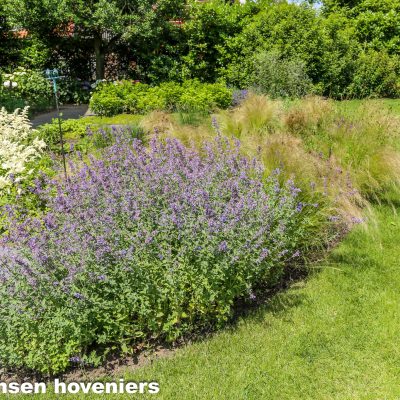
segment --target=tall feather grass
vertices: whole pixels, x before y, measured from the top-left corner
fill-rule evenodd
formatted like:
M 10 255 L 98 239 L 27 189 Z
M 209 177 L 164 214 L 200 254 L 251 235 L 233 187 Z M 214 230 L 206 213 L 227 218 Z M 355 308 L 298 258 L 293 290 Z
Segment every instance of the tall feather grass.
M 177 137 L 185 143 L 194 143 L 199 146 L 218 132 L 232 138 L 239 138 L 242 144 L 242 151 L 249 155 L 257 155 L 263 160 L 267 174 L 278 167 L 283 170 L 282 179 L 293 178 L 301 189 L 304 200 L 308 202 L 313 201 L 320 205 L 327 215 L 336 215 L 348 226 L 363 219 L 367 215 L 371 219 L 370 206 L 371 202 L 395 202 L 400 196 L 400 119 L 394 114 L 381 108 L 378 103 L 366 103 L 349 113 L 333 101 L 317 97 L 312 97 L 290 102 L 272 100 L 264 96 L 251 94 L 239 107 L 218 113 L 199 124 L 191 125 L 184 124 L 172 115 L 161 113 L 153 113 L 143 120 L 142 126 L 149 131 L 155 126 L 157 131 L 163 135 Z M 320 212 L 319 217 L 323 218 L 324 212 Z

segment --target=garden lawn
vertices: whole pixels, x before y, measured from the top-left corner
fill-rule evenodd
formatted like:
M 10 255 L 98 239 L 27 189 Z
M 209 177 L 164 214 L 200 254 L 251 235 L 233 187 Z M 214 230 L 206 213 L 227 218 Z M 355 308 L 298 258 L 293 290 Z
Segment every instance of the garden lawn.
M 354 99 L 356 100 L 349 100 L 339 101 L 335 102 L 339 110 L 346 112 L 350 114 L 358 111 L 361 106 L 370 103 L 374 104 L 383 109 L 385 109 L 395 114 L 400 115 L 400 99 L 378 99 L 360 100 Z
M 288 290 L 277 295 L 252 315 L 240 319 L 236 325 L 217 334 L 211 338 L 178 350 L 173 357 L 156 361 L 152 365 L 119 375 L 127 380 L 157 380 L 160 384 L 160 393 L 149 397 L 175 400 L 208 399 L 280 399 L 352 399 L 395 399 L 400 397 L 400 292 L 399 247 L 400 227 L 400 217 L 389 207 L 376 208 L 377 222 L 364 229 L 360 226 L 348 236 L 338 248 L 333 251 L 327 259 L 314 266 L 312 275 L 304 282 L 298 282 Z M 131 395 L 103 395 L 108 398 L 127 398 Z M 100 398 L 100 395 L 85 395 L 85 399 Z M 56 398 L 50 394 L 40 398 Z
M 102 126 L 113 125 L 134 125 L 140 122 L 143 116 L 136 114 L 120 114 L 113 117 L 90 116 L 84 118 L 86 123 L 91 124 Z

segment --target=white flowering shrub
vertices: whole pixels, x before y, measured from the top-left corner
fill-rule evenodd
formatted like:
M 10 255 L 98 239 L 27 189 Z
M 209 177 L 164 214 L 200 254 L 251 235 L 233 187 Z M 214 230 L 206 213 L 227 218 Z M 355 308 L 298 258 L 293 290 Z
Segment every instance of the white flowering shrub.
M 50 82 L 45 78 L 42 71 L 31 70 L 20 67 L 17 70 L 10 74 L 4 73 L 1 79 L 9 88 L 10 82 L 13 89 L 13 94 L 18 96 L 24 99 L 26 104 L 32 105 L 43 104 L 48 104 L 52 94 Z
M 16 110 L 12 113 L 8 113 L 3 107 L 0 111 L 0 191 L 8 187 L 14 182 L 19 182 L 32 173 L 33 169 L 28 166 L 41 156 L 43 150 L 46 146 L 45 142 L 41 140 L 37 137 L 37 131 L 32 128 L 28 118 L 28 108 L 21 110 Z

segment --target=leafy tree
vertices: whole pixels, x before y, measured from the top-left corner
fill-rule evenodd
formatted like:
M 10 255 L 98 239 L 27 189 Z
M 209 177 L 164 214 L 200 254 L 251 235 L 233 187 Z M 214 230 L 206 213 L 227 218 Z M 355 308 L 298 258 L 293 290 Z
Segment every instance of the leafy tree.
M 391 54 L 395 54 L 399 52 L 400 48 L 400 0 L 355 0 L 351 1 L 337 0 L 324 0 L 324 6 L 325 14 L 343 15 L 354 23 L 356 39 L 366 47 L 380 51 L 387 51 Z
M 320 61 L 319 70 L 319 77 L 318 81 L 313 80 L 318 86 L 321 93 L 327 96 L 340 99 L 348 97 L 347 88 L 352 82 L 354 73 L 357 67 L 357 61 L 362 47 L 356 37 L 354 23 L 345 16 L 339 13 L 333 13 L 320 20 L 321 25 L 320 30 L 322 34 L 323 42 L 323 53 Z
M 363 0 L 323 0 L 323 5 L 325 10 L 327 11 L 331 11 L 346 7 L 347 8 L 353 8 L 360 4 Z
M 164 81 L 178 80 L 182 80 L 182 54 L 184 54 L 186 46 L 186 36 L 184 32 L 184 28 L 185 24 L 189 18 L 189 7 L 184 6 L 185 1 L 176 0 L 170 1 L 157 2 L 157 13 L 153 19 L 147 21 L 147 25 L 140 34 L 128 34 L 127 45 L 120 48 L 131 60 L 135 60 L 137 64 L 133 74 L 129 74 L 136 79 L 150 83 L 157 84 Z
M 320 65 L 323 54 L 323 37 L 319 20 L 315 11 L 311 6 L 282 3 L 273 3 L 265 5 L 261 11 L 253 17 L 247 19 L 244 23 L 245 27 L 239 35 L 227 39 L 220 51 L 220 75 L 233 85 L 240 87 L 248 86 L 251 82 L 255 64 L 254 60 L 259 52 L 276 50 L 282 59 L 298 59 L 304 61 L 307 74 L 313 81 L 318 81 L 320 73 Z
M 352 11 L 349 17 L 353 19 L 355 24 L 357 38 L 360 43 L 365 43 L 372 49 L 381 51 L 386 50 L 391 54 L 398 54 L 400 50 L 400 1 L 384 0 L 375 3 L 364 1 Z
M 41 37 L 47 37 L 58 44 L 64 41 L 72 41 L 78 48 L 82 43 L 90 42 L 96 57 L 96 78 L 101 80 L 104 76 L 106 54 L 121 40 L 128 40 L 134 38 L 146 45 L 156 31 L 169 17 L 168 12 L 182 8 L 183 0 L 158 0 L 156 4 L 153 0 L 19 0 L 6 0 L 5 7 L 14 23 L 25 28 Z
M 397 97 L 400 93 L 400 82 L 399 78 L 400 66 L 400 60 L 398 56 L 391 56 L 385 51 L 378 52 L 373 50 L 369 50 L 362 53 L 357 61 L 357 68 L 354 74 L 352 82 L 348 90 L 350 96 L 359 98 L 372 97 Z
M 18 60 L 18 43 L 15 38 L 10 31 L 11 30 L 4 5 L 4 4 L 0 2 L 0 68 L 7 68 L 11 64 L 16 64 Z
M 220 52 L 226 40 L 234 37 L 242 31 L 246 17 L 252 15 L 259 10 L 259 6 L 253 2 L 243 5 L 237 3 L 231 4 L 223 0 L 212 0 L 206 3 L 192 3 L 189 12 L 189 18 L 183 27 L 183 31 L 185 35 L 186 47 L 183 57 L 183 76 L 186 78 L 198 78 L 204 81 L 212 81 L 216 79 L 217 75 L 217 70 L 220 66 Z

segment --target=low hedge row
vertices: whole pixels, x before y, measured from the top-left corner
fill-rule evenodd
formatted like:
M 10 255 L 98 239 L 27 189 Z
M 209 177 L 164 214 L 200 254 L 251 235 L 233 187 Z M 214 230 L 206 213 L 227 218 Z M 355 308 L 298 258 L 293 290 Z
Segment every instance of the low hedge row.
M 183 83 L 169 82 L 163 83 L 158 86 L 153 87 L 146 84 L 127 81 L 123 81 L 111 83 L 101 83 L 91 98 L 90 103 L 91 110 L 97 114 L 103 116 L 113 116 L 124 112 L 131 113 L 147 113 L 156 110 L 163 110 L 171 112 L 180 111 L 186 112 L 197 111 L 203 111 L 207 112 L 212 111 L 218 108 L 226 109 L 232 104 L 233 96 L 233 91 L 221 83 L 202 83 L 196 80 L 190 80 Z

